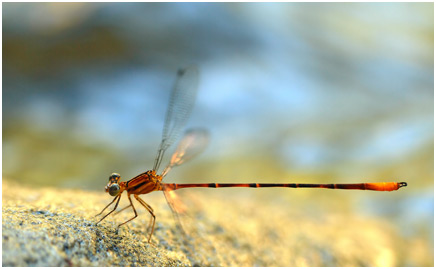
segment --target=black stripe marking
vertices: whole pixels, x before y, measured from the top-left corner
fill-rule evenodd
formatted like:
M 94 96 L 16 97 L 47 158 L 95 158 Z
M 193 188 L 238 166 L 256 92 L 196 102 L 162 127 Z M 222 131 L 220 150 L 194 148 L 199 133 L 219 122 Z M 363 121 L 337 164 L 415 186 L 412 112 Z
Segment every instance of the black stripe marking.
M 144 185 L 148 183 L 149 182 L 143 181 L 145 182 L 140 183 L 132 188 L 131 191 L 136 191 Z
M 147 172 L 143 172 L 145 173 L 142 173 L 136 176 L 128 181 L 126 182 L 128 183 L 136 179 L 141 177 L 146 174 L 147 174 Z

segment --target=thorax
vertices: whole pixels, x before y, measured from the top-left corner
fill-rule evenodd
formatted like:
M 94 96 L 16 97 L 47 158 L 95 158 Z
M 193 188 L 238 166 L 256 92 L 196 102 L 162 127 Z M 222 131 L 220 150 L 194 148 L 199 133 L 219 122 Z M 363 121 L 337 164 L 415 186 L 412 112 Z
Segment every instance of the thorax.
M 150 170 L 141 174 L 140 174 L 126 182 L 126 189 L 129 194 L 145 194 L 153 191 L 160 190 L 161 190 L 161 186 L 160 183 L 162 179 L 162 178 L 159 174 L 158 176 L 154 170 Z

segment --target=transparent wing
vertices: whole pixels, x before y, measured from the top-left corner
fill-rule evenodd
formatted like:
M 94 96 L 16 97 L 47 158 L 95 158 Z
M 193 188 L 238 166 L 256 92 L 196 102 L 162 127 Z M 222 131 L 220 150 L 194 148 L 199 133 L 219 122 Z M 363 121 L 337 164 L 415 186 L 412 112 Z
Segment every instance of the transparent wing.
M 168 165 L 161 174 L 163 178 L 169 171 L 173 167 L 180 165 L 193 158 L 202 152 L 206 147 L 208 143 L 209 139 L 209 134 L 206 130 L 202 129 L 191 129 L 187 130 L 184 136 L 179 143 L 177 148 L 173 154 L 170 161 Z
M 172 212 L 176 225 L 175 234 L 181 244 L 180 246 L 192 264 L 205 264 L 208 258 L 195 249 L 208 249 L 212 251 L 216 251 L 214 241 L 210 239 L 208 231 L 211 229 L 210 223 L 205 220 L 204 209 L 201 200 L 198 200 L 196 196 L 192 195 L 188 192 L 183 193 L 183 191 L 179 193 L 174 190 L 174 184 L 163 184 L 163 192 Z M 187 201 L 189 203 L 185 205 L 181 200 Z
M 166 199 L 173 215 L 179 235 L 179 240 L 189 248 L 184 250 L 191 254 L 190 255 L 194 256 L 195 250 L 195 246 L 191 243 L 194 242 L 193 237 L 195 238 L 198 233 L 198 229 L 196 220 L 188 213 L 188 209 L 186 205 L 182 203 L 179 197 L 171 187 L 171 184 L 164 184 L 163 192 Z M 191 207 L 190 213 L 196 212 Z
M 201 223 L 200 224 L 197 220 L 201 211 L 199 205 L 196 201 L 195 197 L 188 197 L 191 199 L 182 199 L 189 202 L 187 206 L 175 191 L 176 184 L 169 184 L 161 183 L 163 192 L 174 218 L 179 236 L 178 237 L 183 246 L 183 250 L 192 264 L 201 264 L 201 262 L 197 256 L 196 246 L 201 240 L 198 238 L 207 238 L 199 231 L 203 231 Z M 184 134 L 171 158 L 170 162 L 161 175 L 163 177 L 169 172 L 171 168 L 180 165 L 193 158 L 202 152 L 208 144 L 209 138 L 209 133 L 203 129 L 190 129 Z M 186 198 L 189 193 L 184 193 Z
M 154 163 L 153 170 L 157 171 L 160 165 L 165 152 L 174 142 L 179 136 L 189 117 L 195 102 L 198 87 L 199 73 L 197 68 L 193 66 L 178 71 L 176 80 L 170 98 L 168 108 L 166 114 L 161 143 L 158 150 L 157 156 Z
M 181 225 L 180 220 L 178 214 L 186 214 L 187 210 L 187 209 L 186 205 L 182 202 L 181 201 L 179 197 L 172 188 L 165 184 L 164 186 L 164 190 L 163 191 L 166 199 L 173 213 L 174 217 L 177 221 L 180 226 L 183 227 L 183 225 Z

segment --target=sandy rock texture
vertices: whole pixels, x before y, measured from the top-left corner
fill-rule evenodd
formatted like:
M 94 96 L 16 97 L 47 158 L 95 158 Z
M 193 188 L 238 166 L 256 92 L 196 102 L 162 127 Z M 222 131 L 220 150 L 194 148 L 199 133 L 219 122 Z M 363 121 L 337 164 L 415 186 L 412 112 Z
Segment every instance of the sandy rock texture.
M 283 205 L 258 201 L 244 197 L 225 196 L 208 191 L 196 192 L 195 199 L 207 201 L 204 210 L 192 210 L 194 218 L 181 217 L 185 228 L 186 236 L 178 228 L 162 194 L 156 193 L 143 197 L 156 211 L 156 228 L 151 244 L 147 243 L 149 215 L 139 204 L 135 204 L 140 216 L 120 229 L 116 226 L 134 215 L 129 209 L 115 216 L 110 216 L 97 225 L 99 218 L 95 217 L 112 199 L 106 193 L 69 189 L 45 188 L 34 188 L 3 181 L 2 234 L 3 266 L 397 266 L 403 264 L 401 254 L 405 244 L 386 222 L 332 213 L 321 217 L 315 217 Z M 127 199 L 124 194 L 120 208 L 125 207 Z

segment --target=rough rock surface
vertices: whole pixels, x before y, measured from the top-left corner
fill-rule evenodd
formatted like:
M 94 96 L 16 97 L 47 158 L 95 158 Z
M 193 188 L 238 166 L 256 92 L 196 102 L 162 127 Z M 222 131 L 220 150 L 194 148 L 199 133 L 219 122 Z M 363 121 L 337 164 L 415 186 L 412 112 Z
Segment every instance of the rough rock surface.
M 150 245 L 147 241 L 148 234 L 146 228 L 149 221 L 148 213 L 136 203 L 139 217 L 118 229 L 116 225 L 133 216 L 130 208 L 115 216 L 110 216 L 97 225 L 98 218 L 94 217 L 112 200 L 107 194 L 73 189 L 41 188 L 37 189 L 3 181 L 2 232 L 3 266 L 206 266 L 397 266 L 403 264 L 398 249 L 402 249 L 405 244 L 391 228 L 388 223 L 370 219 L 331 213 L 316 218 L 307 216 L 306 212 L 302 212 L 280 204 L 260 203 L 252 199 L 231 196 L 221 200 L 214 192 L 205 191 L 195 193 L 196 199 L 207 201 L 207 210 L 197 212 L 194 219 L 182 218 L 186 233 L 185 238 L 177 226 L 162 194 L 151 194 L 143 198 L 153 207 L 157 217 L 155 231 Z M 126 205 L 126 198 L 124 194 L 120 208 Z

